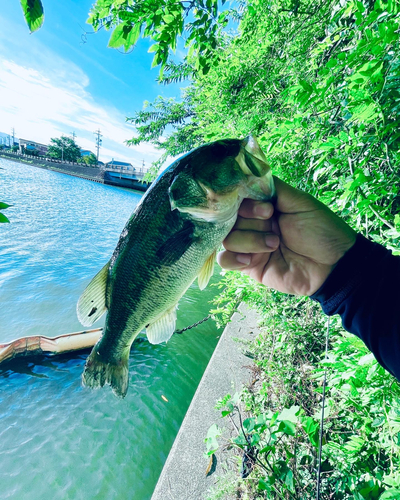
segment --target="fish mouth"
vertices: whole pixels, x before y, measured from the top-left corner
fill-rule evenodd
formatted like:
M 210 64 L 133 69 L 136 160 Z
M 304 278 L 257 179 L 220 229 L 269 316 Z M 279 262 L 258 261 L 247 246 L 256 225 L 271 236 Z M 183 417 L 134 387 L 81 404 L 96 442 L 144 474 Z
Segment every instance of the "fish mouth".
M 271 169 L 263 152 L 254 136 L 250 135 L 241 141 L 241 146 L 239 154 L 235 158 L 242 171 L 246 176 L 246 180 L 242 189 L 243 198 L 249 198 L 261 201 L 272 201 L 276 200 L 276 192 L 273 180 Z
M 264 177 L 271 169 L 263 152 L 254 136 L 250 135 L 241 141 L 241 147 L 239 153 L 235 159 L 245 175 L 253 175 L 257 177 Z

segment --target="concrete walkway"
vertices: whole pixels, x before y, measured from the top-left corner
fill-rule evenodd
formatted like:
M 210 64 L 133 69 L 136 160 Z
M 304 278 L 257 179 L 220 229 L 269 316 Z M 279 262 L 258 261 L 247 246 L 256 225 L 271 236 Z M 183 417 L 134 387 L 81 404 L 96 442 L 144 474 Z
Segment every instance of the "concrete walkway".
M 227 459 L 227 453 L 216 452 L 216 466 L 215 471 L 206 477 L 206 471 L 209 461 L 204 455 L 206 448 L 204 441 L 210 426 L 215 423 L 220 427 L 225 427 L 226 421 L 220 417 L 221 411 L 214 408 L 217 401 L 229 393 L 232 395 L 240 390 L 244 383 L 249 382 L 252 360 L 242 354 L 242 344 L 233 339 L 250 340 L 260 333 L 257 327 L 258 319 L 256 312 L 248 309 L 242 304 L 239 308 L 240 313 L 235 313 L 231 321 L 225 329 L 209 363 L 192 401 L 170 452 L 155 489 L 151 500 L 205 500 L 209 489 L 215 485 L 218 475 L 226 468 L 224 463 Z

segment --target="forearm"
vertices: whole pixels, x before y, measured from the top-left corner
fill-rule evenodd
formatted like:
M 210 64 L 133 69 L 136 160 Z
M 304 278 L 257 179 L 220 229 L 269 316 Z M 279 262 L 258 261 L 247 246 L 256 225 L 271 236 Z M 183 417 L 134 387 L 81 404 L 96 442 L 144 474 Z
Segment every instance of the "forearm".
M 340 314 L 344 328 L 362 339 L 375 356 L 378 362 L 400 381 L 400 257 L 394 256 L 382 246 L 371 242 L 359 234 L 355 244 L 338 263 L 323 285 L 311 298 L 320 302 L 325 313 L 329 315 Z

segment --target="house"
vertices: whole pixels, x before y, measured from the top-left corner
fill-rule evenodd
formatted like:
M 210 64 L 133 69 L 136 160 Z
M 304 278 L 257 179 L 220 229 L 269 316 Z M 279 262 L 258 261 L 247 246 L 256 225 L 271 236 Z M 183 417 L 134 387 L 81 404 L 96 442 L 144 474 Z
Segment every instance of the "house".
M 33 152 L 33 151 L 37 152 L 38 155 L 42 155 L 44 156 L 47 154 L 48 150 L 48 146 L 34 141 L 29 140 L 25 140 L 20 138 L 19 141 L 19 150 L 21 154 L 24 150 L 25 150 Z

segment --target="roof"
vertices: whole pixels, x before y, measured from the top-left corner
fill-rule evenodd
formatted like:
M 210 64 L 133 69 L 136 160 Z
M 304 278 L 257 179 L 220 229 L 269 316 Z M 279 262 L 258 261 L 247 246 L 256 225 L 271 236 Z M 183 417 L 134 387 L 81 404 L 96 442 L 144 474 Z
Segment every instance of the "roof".
M 111 161 L 106 163 L 107 166 L 132 166 L 132 164 L 130 163 L 118 161 L 113 160 Z
M 21 138 L 19 139 L 20 143 L 23 142 L 28 144 L 28 143 L 32 145 L 39 146 L 43 147 L 48 148 L 48 145 L 43 144 L 36 142 L 32 140 L 26 140 Z

